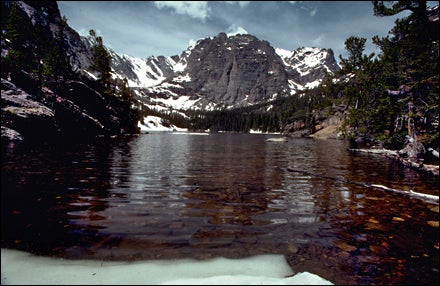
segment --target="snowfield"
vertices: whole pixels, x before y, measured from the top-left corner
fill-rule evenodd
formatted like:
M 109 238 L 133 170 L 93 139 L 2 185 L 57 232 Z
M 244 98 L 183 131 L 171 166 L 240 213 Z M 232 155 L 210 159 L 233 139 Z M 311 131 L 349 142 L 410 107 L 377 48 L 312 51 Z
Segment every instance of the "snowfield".
M 149 132 L 158 132 L 156 131 L 162 132 L 166 131 L 170 132 L 175 131 L 187 131 L 187 129 L 185 128 L 180 128 L 175 126 L 171 124 L 169 126 L 165 126 L 163 123 L 163 119 L 159 117 L 155 116 L 148 116 L 143 118 L 143 120 L 138 122 L 137 126 L 140 128 L 142 133 Z
M 166 260 L 152 260 L 133 262 L 126 262 L 86 260 L 69 260 L 58 258 L 41 257 L 20 251 L 1 248 L 1 285 L 16 284 L 66 285 L 71 284 L 105 285 L 109 284 L 116 285 L 205 285 L 333 285 L 332 283 L 312 273 L 304 272 L 294 275 L 283 255 L 262 255 L 241 259 L 235 259 L 217 258 L 203 261 L 190 259 Z

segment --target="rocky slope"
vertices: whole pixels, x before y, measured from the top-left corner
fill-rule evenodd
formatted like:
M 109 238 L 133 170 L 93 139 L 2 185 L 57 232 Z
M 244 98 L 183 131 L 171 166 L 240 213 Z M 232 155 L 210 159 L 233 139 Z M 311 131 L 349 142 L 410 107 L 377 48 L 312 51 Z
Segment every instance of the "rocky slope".
M 348 116 L 349 110 L 344 104 L 339 106 L 328 107 L 322 110 L 314 110 L 305 118 L 295 120 L 291 123 L 287 124 L 283 129 L 282 132 L 285 136 L 294 137 L 310 137 L 318 139 L 343 139 L 343 135 L 341 131 L 341 128 L 344 121 Z
M 25 140 L 29 142 L 39 142 L 62 138 L 72 140 L 92 139 L 99 135 L 117 135 L 125 133 L 131 134 L 140 132 L 136 126 L 138 119 L 134 112 L 128 110 L 125 103 L 113 97 L 106 97 L 88 86 L 84 82 L 71 80 L 64 82 L 63 87 L 43 88 L 39 97 L 29 87 L 36 86 L 36 80 L 26 73 L 23 72 L 21 82 L 27 82 L 24 89 L 5 79 L 1 79 L 1 140 Z
M 228 35 L 221 33 L 216 36 L 199 40 L 182 52 L 180 56 L 152 56 L 144 59 L 118 54 L 108 48 L 112 61 L 113 78 L 126 78 L 139 103 L 156 110 L 187 110 L 191 109 L 208 110 L 240 107 L 265 103 L 277 98 L 289 95 L 293 95 L 302 90 L 315 87 L 324 78 L 324 72 L 333 72 L 339 69 L 331 50 L 319 48 L 302 48 L 292 51 L 273 48 L 268 42 L 247 34 Z M 38 115 L 43 116 L 52 130 L 67 134 L 67 117 L 76 122 L 85 120 L 91 133 L 106 130 L 104 133 L 113 133 L 130 128 L 116 124 L 115 120 L 125 115 L 119 114 L 123 109 L 118 102 L 101 96 L 92 80 L 96 77 L 88 69 L 92 62 L 91 44 L 86 37 L 82 37 L 74 30 L 67 25 L 63 32 L 63 46 L 76 78 L 69 81 L 62 87 L 55 85 L 42 94 L 37 89 L 34 76 L 24 73 L 10 83 L 6 78 L 2 79 L 2 108 L 6 115 L 2 117 L 3 131 L 15 138 L 20 138 L 19 124 L 21 112 L 8 107 L 15 104 L 24 108 L 34 104 L 39 105 L 31 110 L 43 110 L 45 105 L 54 114 L 44 113 Z M 10 1 L 2 1 L 2 18 L 6 19 L 14 2 L 18 6 L 20 15 L 28 20 L 36 30 L 47 38 L 57 38 L 62 27 L 62 19 L 56 2 Z M 65 118 L 61 119 L 53 106 L 47 106 L 50 102 L 59 108 L 60 101 L 69 106 L 64 112 Z M 20 95 L 21 100 L 18 104 L 9 95 Z M 73 130 L 82 130 L 79 125 L 72 124 Z M 2 56 L 8 53 L 2 46 Z M 7 27 L 2 20 L 2 31 Z M 23 117 L 33 118 L 36 114 Z M 77 119 L 72 113 L 78 114 Z M 28 39 L 31 42 L 37 39 Z
M 119 55 L 113 52 L 113 70 L 116 77 L 120 78 L 127 77 L 130 85 L 145 105 L 157 109 L 198 109 L 207 110 L 247 106 L 269 101 L 281 96 L 292 95 L 302 90 L 315 87 L 322 81 L 326 72 L 333 73 L 339 69 L 331 49 L 315 48 L 302 48 L 292 51 L 274 48 L 267 42 L 248 34 L 228 35 L 221 33 L 217 36 L 199 40 L 179 56 L 167 57 L 162 56 L 143 59 Z
M 78 33 L 67 26 L 63 31 L 63 48 L 69 59 L 73 71 L 77 75 L 60 80 L 55 77 L 39 77 L 34 73 L 30 73 L 22 70 L 8 75 L 1 79 L 1 140 L 24 140 L 32 142 L 43 141 L 58 138 L 78 139 L 93 138 L 99 135 L 115 135 L 123 133 L 135 133 L 140 132 L 136 125 L 139 119 L 137 113 L 129 108 L 128 104 L 119 98 L 102 93 L 95 82 L 84 76 L 89 74 L 84 70 L 91 64 L 90 45 L 80 37 Z M 62 24 L 62 20 L 56 2 L 14 1 L 1 1 L 2 19 L 7 19 L 14 4 L 20 18 L 27 25 L 21 33 L 25 33 L 30 29 L 26 45 L 43 51 L 38 40 L 45 39 L 48 43 L 52 39 L 57 38 Z M 6 26 L 2 20 L 2 61 L 9 51 L 5 48 L 3 34 Z
M 113 78 L 127 78 L 130 87 L 135 89 L 138 97 L 147 106 L 157 109 L 208 109 L 231 108 L 256 104 L 268 101 L 280 96 L 291 95 L 304 89 L 316 87 L 324 76 L 324 71 L 331 73 L 339 69 L 331 49 L 301 47 L 292 52 L 272 47 L 270 43 L 248 34 L 227 35 L 221 32 L 218 36 L 201 39 L 178 55 L 169 57 L 161 56 L 151 56 L 145 59 L 120 54 L 108 49 L 112 59 Z M 86 37 L 82 37 L 67 25 L 63 32 L 66 51 L 74 71 L 93 78 L 93 74 L 86 70 L 92 62 L 91 44 Z M 21 10 L 33 23 L 42 26 L 42 33 L 51 34 L 54 38 L 60 29 L 61 19 L 56 2 L 37 5 L 30 1 L 16 1 Z M 2 6 L 2 14 L 7 15 L 11 1 L 3 1 Z

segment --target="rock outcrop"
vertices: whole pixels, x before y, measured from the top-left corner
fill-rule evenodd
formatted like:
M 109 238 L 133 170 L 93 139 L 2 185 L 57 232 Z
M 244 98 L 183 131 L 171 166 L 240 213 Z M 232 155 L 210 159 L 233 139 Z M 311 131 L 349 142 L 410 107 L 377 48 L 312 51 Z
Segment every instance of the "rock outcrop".
M 46 51 L 44 45 L 59 43 L 61 51 L 57 52 L 67 55 L 71 65 L 72 73 L 67 73 L 62 76 L 42 74 L 41 68 L 38 72 L 24 64 L 19 68 L 2 70 L 1 91 L 1 110 L 2 140 L 23 140 L 35 142 L 59 138 L 79 139 L 94 138 L 99 135 L 114 135 L 124 133 L 139 133 L 137 112 L 131 109 L 130 102 L 117 97 L 111 92 L 105 93 L 101 87 L 86 70 L 92 62 L 91 46 L 88 40 L 82 37 L 65 23 L 61 16 L 56 2 L 16 1 L 2 1 L 1 6 L 2 18 L 8 20 L 18 18 L 23 26 L 19 32 L 23 36 L 27 36 L 25 44 L 21 43 L 21 49 L 31 49 L 35 51 Z M 17 49 L 17 46 L 3 45 L 5 41 L 10 40 L 3 37 L 8 26 L 2 21 L 2 62 L 11 50 Z M 41 64 L 44 61 L 35 54 L 27 60 Z M 32 70 L 32 74 L 21 69 Z M 11 10 L 15 12 L 9 17 Z
M 80 140 L 94 138 L 99 135 L 115 135 L 123 133 L 139 133 L 136 124 L 138 119 L 135 113 L 128 110 L 126 104 L 119 99 L 110 97 L 105 97 L 82 82 L 69 80 L 65 82 L 62 87 L 55 87 L 51 89 L 47 87 L 43 88 L 40 95 L 30 93 L 5 79 L 1 79 L 1 110 L 2 140 L 10 140 L 45 141 L 59 138 Z M 32 87 L 33 80 L 30 75 L 24 73 L 22 77 L 29 81 Z
M 331 49 L 315 48 L 302 48 L 292 51 L 273 48 L 268 42 L 248 34 L 228 35 L 221 33 L 216 36 L 199 40 L 189 47 L 179 56 L 166 57 L 162 56 L 156 57 L 152 56 L 146 59 L 140 59 L 111 52 L 113 59 L 113 70 L 116 77 L 120 78 L 127 77 L 130 85 L 135 88 L 140 100 L 147 106 L 165 108 L 206 110 L 243 107 L 267 102 L 280 97 L 291 95 L 308 88 L 315 88 L 324 78 L 326 72 L 332 73 L 340 69 Z M 178 107 L 174 102 L 186 102 Z
M 293 137 L 310 137 L 318 139 L 342 139 L 343 137 L 341 130 L 342 125 L 345 119 L 347 118 L 349 110 L 345 105 L 340 105 L 326 108 L 322 110 L 314 110 L 306 117 L 295 120 L 283 127 L 282 133 L 286 136 Z
M 10 82 L 3 79 L 1 81 L 1 111 L 2 139 L 19 140 L 26 138 L 35 139 L 41 137 L 46 137 L 57 132 L 58 129 L 56 124 L 54 111 L 43 104 L 37 101 L 35 97 L 20 89 Z
M 237 107 L 269 100 L 286 90 L 288 86 L 287 75 L 281 59 L 267 41 L 262 41 L 251 35 L 238 35 L 229 37 L 224 33 L 220 33 L 217 37 L 202 40 L 190 53 L 186 71 L 191 80 L 185 83 L 185 87 L 199 95 L 201 99 L 200 105 L 206 105 L 210 102 L 214 102 L 220 105 Z

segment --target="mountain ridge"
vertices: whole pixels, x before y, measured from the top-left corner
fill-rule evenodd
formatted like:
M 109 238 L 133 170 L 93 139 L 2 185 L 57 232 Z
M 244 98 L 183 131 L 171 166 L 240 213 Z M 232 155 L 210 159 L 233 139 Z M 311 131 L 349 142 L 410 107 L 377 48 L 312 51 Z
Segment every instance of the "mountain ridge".
M 145 105 L 162 109 L 172 108 L 179 109 L 174 103 L 177 98 L 186 96 L 186 104 L 180 109 L 187 109 L 191 108 L 208 110 L 246 106 L 272 100 L 279 96 L 293 95 L 300 91 L 317 87 L 325 76 L 325 72 L 332 73 L 340 69 L 335 59 L 332 49 L 303 47 L 290 51 L 272 47 L 269 42 L 259 39 L 251 34 L 240 34 L 229 36 L 222 32 L 214 37 L 208 37 L 198 40 L 179 55 L 169 56 L 151 56 L 147 58 L 139 58 L 126 55 L 121 55 L 109 49 L 113 59 L 112 65 L 114 76 L 118 78 L 127 78 L 130 86 Z
M 166 112 L 177 111 L 188 119 L 186 112 L 192 110 L 203 111 L 231 109 L 254 106 L 262 112 L 268 112 L 272 101 L 297 94 L 301 96 L 303 90 L 315 87 L 322 79 L 327 71 L 334 72 L 338 67 L 331 50 L 320 48 L 303 48 L 292 51 L 286 51 L 272 47 L 269 42 L 248 34 L 227 34 L 223 32 L 216 36 L 203 38 L 193 43 L 179 55 L 169 56 L 151 56 L 144 59 L 116 53 L 105 45 L 105 39 L 103 39 L 104 46 L 111 56 L 112 78 L 117 79 L 127 79 L 134 98 L 131 107 L 141 111 L 150 110 L 157 112 Z M 73 73 L 65 78 L 85 83 L 93 89 L 99 88 L 98 75 L 89 69 L 93 62 L 93 46 L 88 37 L 81 36 L 64 21 L 59 12 L 56 2 L 4 1 L 2 5 L 2 17 L 8 18 L 11 7 L 16 7 L 22 18 L 29 22 L 29 29 L 43 34 L 48 43 L 53 42 L 58 43 L 67 57 Z M 73 107 L 94 118 L 102 115 L 88 113 L 94 107 L 88 106 L 82 93 L 85 89 L 81 87 L 70 94 L 65 90 L 69 85 L 56 87 L 55 92 L 81 106 Z M 35 79 L 39 75 L 31 74 L 20 76 L 37 88 L 42 79 Z M 36 38 L 27 38 L 27 44 L 37 49 L 39 44 Z M 58 80 L 46 78 L 44 83 L 58 86 Z M 113 86 L 115 98 L 119 100 L 117 93 L 119 88 L 115 82 Z M 109 111 L 99 111 L 100 114 L 114 112 L 109 105 Z M 42 95 L 49 98 L 51 96 L 37 91 L 36 95 Z M 9 52 L 2 47 L 2 57 Z M 115 126 L 108 129 L 112 132 L 120 127 Z M 103 117 L 102 121 L 114 122 Z M 13 81 L 20 88 L 19 81 Z M 7 27 L 3 23 L 2 30 Z M 35 99 L 42 101 L 46 99 Z

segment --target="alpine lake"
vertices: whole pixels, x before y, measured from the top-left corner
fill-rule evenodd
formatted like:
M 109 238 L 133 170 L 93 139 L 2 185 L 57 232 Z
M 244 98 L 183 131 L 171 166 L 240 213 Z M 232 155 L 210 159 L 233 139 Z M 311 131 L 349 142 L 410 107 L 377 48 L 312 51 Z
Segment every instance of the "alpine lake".
M 202 260 L 217 257 L 240 258 L 263 254 L 283 254 L 294 272 L 307 271 L 318 275 L 336 284 L 395 284 L 439 285 L 439 205 L 412 196 L 369 187 L 364 184 L 376 184 L 408 192 L 412 190 L 420 193 L 438 195 L 439 178 L 430 174 L 418 172 L 383 156 L 348 151 L 348 143 L 341 140 L 318 140 L 303 138 L 291 138 L 286 142 L 271 142 L 266 140 L 280 135 L 228 133 L 158 132 L 111 139 L 101 139 L 92 143 L 37 145 L 12 145 L 1 148 L 1 225 L 2 247 L 23 250 L 39 255 L 77 259 L 126 260 L 193 258 Z

